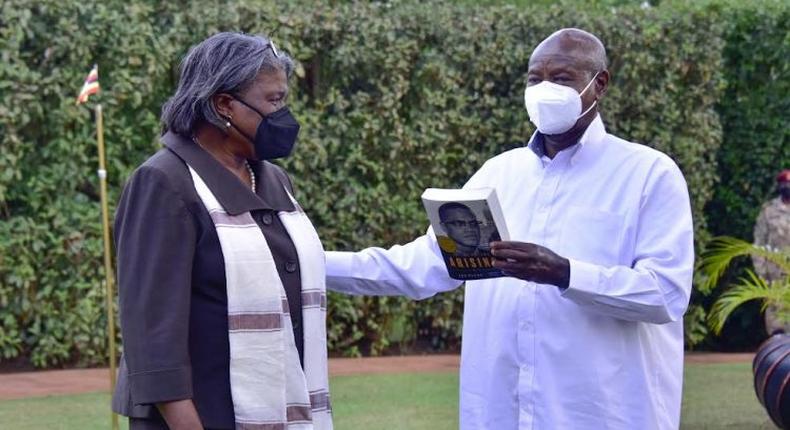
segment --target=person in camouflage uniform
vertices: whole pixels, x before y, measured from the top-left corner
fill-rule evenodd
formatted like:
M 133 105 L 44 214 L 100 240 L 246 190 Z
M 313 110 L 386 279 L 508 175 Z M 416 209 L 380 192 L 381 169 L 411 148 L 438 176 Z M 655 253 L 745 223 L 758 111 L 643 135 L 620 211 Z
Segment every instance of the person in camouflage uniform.
M 754 233 L 754 244 L 760 246 L 765 246 L 774 250 L 790 251 L 790 170 L 785 169 L 777 177 L 777 188 L 779 196 L 764 204 L 756 222 Z M 759 257 L 754 257 L 753 261 L 755 272 L 766 281 L 777 281 L 785 278 L 789 275 L 782 272 L 778 266 Z M 781 329 L 786 333 L 790 333 L 790 321 L 780 321 L 777 307 L 771 306 L 766 311 L 765 317 L 766 329 L 769 334 Z

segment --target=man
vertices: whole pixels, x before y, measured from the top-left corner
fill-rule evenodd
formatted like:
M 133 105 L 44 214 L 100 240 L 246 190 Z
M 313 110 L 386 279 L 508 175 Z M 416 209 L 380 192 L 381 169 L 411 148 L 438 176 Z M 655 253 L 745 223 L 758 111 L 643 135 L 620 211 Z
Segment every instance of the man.
M 458 256 L 472 256 L 481 254 L 480 243 L 481 234 L 480 229 L 480 223 L 471 209 L 462 203 L 454 202 L 450 202 L 442 205 L 438 208 L 438 213 L 442 226 L 446 231 L 447 235 L 455 242 L 456 249 L 453 255 Z
M 777 191 L 779 196 L 764 204 L 756 222 L 754 233 L 754 241 L 756 245 L 768 247 L 772 249 L 783 250 L 790 248 L 790 170 L 785 169 L 776 177 Z M 754 257 L 753 261 L 756 273 L 762 278 L 770 282 L 780 280 L 787 276 L 780 268 L 760 257 Z M 770 307 L 765 311 L 765 320 L 766 330 L 769 334 L 781 330 L 790 334 L 790 321 L 782 321 L 777 314 L 777 309 Z
M 525 101 L 531 121 L 539 128 L 526 147 L 511 150 L 489 160 L 466 184 L 466 188 L 495 187 L 513 242 L 494 242 L 491 250 L 508 277 L 466 282 L 460 389 L 460 420 L 462 429 L 609 430 L 677 429 L 679 424 L 683 366 L 683 316 L 689 301 L 693 268 L 693 229 L 687 188 L 681 172 L 670 158 L 652 149 L 608 135 L 597 112 L 597 104 L 606 91 L 610 79 L 603 44 L 594 36 L 578 29 L 562 29 L 536 46 L 529 61 Z M 328 253 L 328 287 L 351 294 L 402 294 L 419 299 L 460 286 L 447 276 L 432 230 L 409 244 L 385 249 L 371 248 L 355 253 Z

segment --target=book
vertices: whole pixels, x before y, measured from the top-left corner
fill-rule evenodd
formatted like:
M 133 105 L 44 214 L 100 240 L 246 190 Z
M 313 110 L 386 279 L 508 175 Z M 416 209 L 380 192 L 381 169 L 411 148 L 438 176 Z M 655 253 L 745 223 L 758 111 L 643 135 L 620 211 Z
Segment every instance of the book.
M 490 253 L 490 241 L 510 240 L 504 217 L 494 188 L 466 189 L 448 189 L 428 188 L 422 195 L 422 201 L 435 234 L 450 277 L 461 280 L 471 280 L 492 278 L 505 276 L 501 271 L 493 266 L 494 257 Z

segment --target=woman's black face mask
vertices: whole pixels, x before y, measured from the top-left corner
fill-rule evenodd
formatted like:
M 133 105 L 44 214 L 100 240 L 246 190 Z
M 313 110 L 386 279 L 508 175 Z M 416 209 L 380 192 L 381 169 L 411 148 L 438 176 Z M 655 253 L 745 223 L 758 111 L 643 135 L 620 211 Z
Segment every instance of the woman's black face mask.
M 246 102 L 238 98 L 233 98 L 258 114 L 262 119 L 253 138 L 231 123 L 236 130 L 250 141 L 253 145 L 257 159 L 262 160 L 269 160 L 287 157 L 291 154 L 295 145 L 300 127 L 297 121 L 286 106 L 268 115 L 263 114 L 255 108 Z

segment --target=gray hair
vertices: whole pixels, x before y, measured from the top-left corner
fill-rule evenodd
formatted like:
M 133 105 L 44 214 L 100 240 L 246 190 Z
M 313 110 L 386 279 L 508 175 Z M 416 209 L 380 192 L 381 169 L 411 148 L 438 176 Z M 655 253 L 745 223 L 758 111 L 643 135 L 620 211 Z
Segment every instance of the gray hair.
M 212 101 L 213 96 L 220 93 L 237 94 L 247 89 L 261 71 L 270 71 L 283 70 L 289 78 L 294 70 L 293 60 L 286 54 L 279 51 L 267 37 L 231 32 L 222 32 L 214 35 L 192 47 L 182 61 L 180 68 L 180 79 L 175 93 L 163 106 L 161 117 L 163 132 L 171 131 L 178 134 L 189 137 L 200 122 L 205 122 L 223 130 L 225 121 L 217 112 Z

